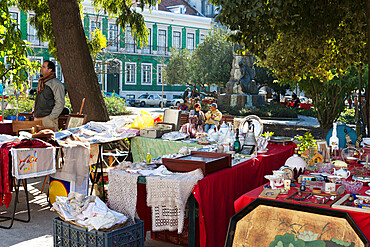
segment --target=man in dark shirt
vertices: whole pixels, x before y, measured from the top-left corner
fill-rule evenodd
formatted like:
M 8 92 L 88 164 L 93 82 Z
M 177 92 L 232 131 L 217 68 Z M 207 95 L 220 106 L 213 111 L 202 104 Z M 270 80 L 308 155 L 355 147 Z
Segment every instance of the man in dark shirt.
M 37 88 L 37 92 L 35 100 L 34 112 L 33 113 L 35 120 L 42 120 L 43 127 L 49 128 L 55 131 L 58 129 L 58 118 L 62 111 L 64 107 L 65 101 L 65 91 L 64 86 L 59 79 L 56 78 L 55 69 L 55 64 L 47 59 L 43 64 L 41 68 L 40 76 L 39 81 Z

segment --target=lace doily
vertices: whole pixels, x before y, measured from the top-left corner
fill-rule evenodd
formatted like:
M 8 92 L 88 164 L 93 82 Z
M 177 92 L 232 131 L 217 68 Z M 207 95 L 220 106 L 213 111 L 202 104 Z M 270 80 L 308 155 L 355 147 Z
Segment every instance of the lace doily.
M 147 205 L 152 207 L 152 231 L 158 231 L 168 230 L 172 231 L 177 230 L 179 234 L 182 233 L 184 223 L 185 205 L 194 187 L 203 176 L 201 169 L 198 169 L 194 171 L 186 173 L 178 173 L 164 177 L 146 177 L 147 199 Z
M 118 170 L 109 170 L 108 176 L 109 180 L 108 191 L 108 197 L 109 207 L 114 210 L 129 216 L 132 221 L 135 217 L 136 213 L 137 195 L 137 183 L 138 175 L 129 174 L 124 171 Z

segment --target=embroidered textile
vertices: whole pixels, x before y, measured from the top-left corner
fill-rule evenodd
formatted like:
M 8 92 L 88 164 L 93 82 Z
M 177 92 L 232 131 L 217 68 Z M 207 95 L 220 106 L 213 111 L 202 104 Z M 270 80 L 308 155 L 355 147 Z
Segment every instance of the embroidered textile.
M 158 231 L 168 230 L 172 231 L 177 230 L 180 235 L 183 229 L 186 203 L 194 187 L 203 176 L 201 169 L 198 169 L 187 173 L 175 173 L 175 174 L 163 177 L 146 177 L 147 199 L 147 205 L 152 207 L 152 231 Z
M 122 213 L 129 216 L 132 221 L 135 217 L 136 213 L 137 195 L 137 183 L 138 175 L 130 174 L 124 171 L 118 170 L 109 170 L 108 175 L 109 180 L 108 191 L 108 199 L 109 207 L 117 212 Z
M 11 191 L 11 170 L 9 157 L 9 153 L 11 148 L 27 148 L 32 147 L 36 148 L 45 147 L 52 147 L 52 145 L 41 140 L 37 139 L 33 139 L 29 140 L 25 140 L 18 142 L 8 142 L 3 144 L 0 149 L 0 206 L 5 205 L 7 209 L 11 201 L 12 196 Z
M 13 148 L 10 150 L 12 155 L 12 175 L 18 179 L 22 179 L 38 177 L 47 175 L 52 174 L 56 172 L 55 157 L 56 151 L 55 147 L 51 147 L 47 148 L 23 148 L 19 149 Z

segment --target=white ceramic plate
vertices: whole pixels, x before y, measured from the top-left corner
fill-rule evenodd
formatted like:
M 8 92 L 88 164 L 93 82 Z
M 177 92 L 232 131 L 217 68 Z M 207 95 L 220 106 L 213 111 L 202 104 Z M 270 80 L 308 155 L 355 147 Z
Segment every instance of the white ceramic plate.
M 240 121 L 239 129 L 240 133 L 247 133 L 248 131 L 248 121 L 251 121 L 254 126 L 254 133 L 255 137 L 260 136 L 263 132 L 263 124 L 261 120 L 258 116 L 254 115 L 250 115 L 242 119 L 241 123 Z

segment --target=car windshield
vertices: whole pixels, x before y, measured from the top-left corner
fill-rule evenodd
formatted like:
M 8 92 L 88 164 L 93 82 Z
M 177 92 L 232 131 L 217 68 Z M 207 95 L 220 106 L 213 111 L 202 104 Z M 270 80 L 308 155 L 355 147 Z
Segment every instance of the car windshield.
M 149 96 L 147 95 L 143 95 L 139 96 L 139 99 L 145 99 Z
M 173 99 L 180 99 L 183 98 L 179 95 L 175 95 L 174 94 Z

